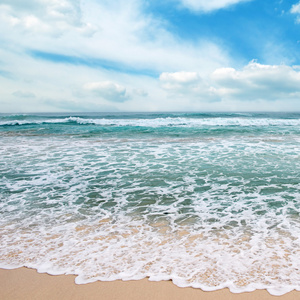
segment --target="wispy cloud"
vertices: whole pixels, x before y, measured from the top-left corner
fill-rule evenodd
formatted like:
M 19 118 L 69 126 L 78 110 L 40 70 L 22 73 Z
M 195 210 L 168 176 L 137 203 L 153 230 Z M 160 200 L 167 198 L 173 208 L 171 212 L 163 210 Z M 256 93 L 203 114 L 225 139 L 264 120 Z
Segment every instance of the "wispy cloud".
M 2 0 L 0 4 L 0 59 L 1 111 L 19 109 L 23 111 L 98 110 L 156 111 L 161 110 L 229 110 L 233 107 L 239 110 L 255 108 L 257 102 L 264 103 L 265 107 L 276 102 L 276 107 L 289 103 L 300 110 L 300 104 L 296 100 L 299 95 L 299 69 L 290 65 L 298 59 L 286 59 L 286 44 L 275 37 L 271 40 L 270 35 L 263 44 L 254 31 L 247 44 L 240 46 L 243 41 L 239 28 L 227 33 L 237 38 L 232 38 L 230 43 L 226 43 L 226 35 L 223 30 L 219 32 L 225 39 L 220 39 L 207 29 L 216 24 L 222 25 L 227 19 L 219 23 L 218 14 L 208 13 L 236 6 L 234 10 L 228 10 L 223 14 L 223 18 L 232 17 L 237 19 L 242 18 L 244 0 L 169 0 L 162 5 L 167 10 L 163 13 L 158 12 L 145 0 L 119 0 L 111 1 L 83 0 L 30 0 L 26 1 L 12 0 Z M 177 33 L 173 22 L 184 15 L 181 24 L 190 17 L 194 19 L 188 26 L 197 25 L 192 38 Z M 249 43 L 260 49 L 270 60 L 259 59 L 263 64 L 253 62 L 247 64 L 253 57 L 248 58 L 240 54 L 248 47 Z M 300 15 L 300 1 L 292 7 L 290 12 L 296 16 Z M 253 27 L 244 25 L 245 37 Z M 167 18 L 168 8 L 176 15 L 172 18 Z M 249 0 L 249 4 L 254 12 L 255 2 Z M 298 27 L 290 21 L 290 26 Z M 290 47 L 288 53 L 295 48 Z M 267 41 L 270 46 L 266 48 Z
M 172 97 L 185 97 L 194 98 L 198 101 L 210 102 L 213 101 L 220 101 L 215 88 L 209 85 L 207 81 L 203 80 L 200 75 L 196 72 L 189 72 L 181 71 L 183 72 L 167 73 L 162 73 L 159 78 L 163 89 L 172 94 Z
M 84 2 L 68 0 L 62 1 L 66 7 L 66 19 L 61 19 L 61 12 L 64 6 L 55 7 L 54 3 L 61 2 L 52 0 L 50 2 L 39 0 L 27 0 L 28 7 L 19 4 L 19 1 L 13 1 L 3 5 L 0 17 L 0 24 L 3 29 L 2 35 L 7 42 L 17 42 L 20 48 L 35 50 L 37 56 L 46 58 L 47 53 L 55 53 L 66 56 L 83 58 L 80 63 L 88 58 L 111 62 L 116 62 L 124 66 L 129 66 L 133 69 L 154 70 L 158 72 L 179 70 L 184 67 L 189 70 L 195 68 L 195 63 L 205 71 L 209 70 L 228 62 L 228 55 L 217 44 L 206 39 L 197 39 L 192 42 L 184 42 L 166 28 L 164 23 L 153 15 L 146 13 L 143 6 L 144 2 L 140 0 L 130 0 L 126 1 L 118 0 L 113 2 L 88 0 Z M 87 24 L 96 28 L 93 35 L 84 35 L 78 30 Z M 23 18 L 29 18 L 28 25 L 18 22 Z
M 17 97 L 24 98 L 34 98 L 37 96 L 34 93 L 26 91 L 22 91 L 18 90 L 18 91 L 13 92 L 13 95 Z
M 125 87 L 113 82 L 109 81 L 104 81 L 100 82 L 93 82 L 87 83 L 84 85 L 84 89 L 92 93 L 97 96 L 113 102 L 122 102 L 126 101 L 129 98 L 126 92 L 126 88 Z
M 203 0 L 179 0 L 182 6 L 196 12 L 206 12 L 204 13 L 211 12 L 217 10 L 226 8 L 243 2 L 250 1 L 252 0 L 209 0 L 211 1 Z
M 11 72 L 9 72 L 5 70 L 0 70 L 0 76 L 7 78 L 12 78 L 12 76 Z
M 72 56 L 35 50 L 29 50 L 28 52 L 32 57 L 43 60 L 48 61 L 55 63 L 61 63 L 75 65 L 81 65 L 86 66 L 92 68 L 97 68 L 115 71 L 128 74 L 137 74 L 154 77 L 157 77 L 159 73 L 154 70 L 140 69 L 135 67 L 131 65 L 127 65 L 120 62 L 112 61 L 99 58 L 89 57 L 84 57 Z
M 11 25 L 14 29 L 19 30 L 25 33 L 36 34 L 48 34 L 54 36 L 61 36 L 66 31 L 71 30 L 75 30 L 83 34 L 92 34 L 97 29 L 87 22 L 84 22 L 80 5 L 80 1 L 64 0 L 56 1 L 58 0 L 50 0 L 46 1 L 42 0 L 30 0 L 26 1 L 8 0 L 1 0 L 1 18 Z
M 296 23 L 300 23 L 300 1 L 299 3 L 292 5 L 291 10 L 290 8 L 290 12 L 293 14 L 296 14 L 297 15 L 296 19 Z

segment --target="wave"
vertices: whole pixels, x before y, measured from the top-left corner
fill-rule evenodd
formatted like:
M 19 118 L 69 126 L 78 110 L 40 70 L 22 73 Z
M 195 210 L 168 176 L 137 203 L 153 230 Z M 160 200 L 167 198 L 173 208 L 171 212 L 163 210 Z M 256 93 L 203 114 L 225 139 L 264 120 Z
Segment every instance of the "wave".
M 68 124 L 85 125 L 108 126 L 113 126 L 117 127 L 121 126 L 136 127 L 196 127 L 210 126 L 221 127 L 229 126 L 248 127 L 284 126 L 300 126 L 300 119 L 285 119 L 263 118 L 241 118 L 243 117 L 227 118 L 222 117 L 216 118 L 195 118 L 173 117 L 146 119 L 142 118 L 130 119 L 85 118 L 79 117 L 70 117 L 50 119 L 29 119 L 21 116 L 14 119 L 6 120 L 2 118 L 0 122 L 0 126 L 21 126 L 30 125 L 53 124 Z
M 300 228 L 299 211 L 300 183 L 298 173 L 300 166 L 298 141 L 285 134 L 277 138 L 281 143 L 257 143 L 255 133 L 250 138 L 242 133 L 236 139 L 210 139 L 209 143 L 201 141 L 193 144 L 168 142 L 168 138 L 161 143 L 153 143 L 144 139 L 144 135 L 133 142 L 104 141 L 99 139 L 88 138 L 51 138 L 44 140 L 28 137 L 0 139 L 0 162 L 3 178 L 0 182 L 1 233 L 0 238 L 0 266 L 6 268 L 25 266 L 53 274 L 76 274 L 76 283 L 86 283 L 98 280 L 137 279 L 148 277 L 152 280 L 171 280 L 179 286 L 188 286 L 210 290 L 228 287 L 233 292 L 243 292 L 265 288 L 274 295 L 280 295 L 294 289 L 300 289 L 299 232 Z M 165 131 L 164 125 L 186 135 L 186 130 L 178 130 L 179 126 L 193 126 L 203 137 L 202 130 L 197 130 L 197 126 L 270 126 L 298 126 L 298 119 L 244 118 L 205 118 L 171 117 L 146 119 L 140 118 L 96 118 L 77 116 L 55 116 L 28 117 L 21 120 L 13 119 L 0 121 L 36 124 L 64 124 L 70 128 L 74 126 L 115 126 L 137 126 L 159 127 L 159 139 Z M 137 136 L 134 127 L 132 135 L 126 135 L 126 131 L 121 127 L 122 138 Z M 269 138 L 268 134 L 262 134 L 260 140 Z M 275 127 L 274 133 L 283 132 Z M 144 132 L 157 130 L 140 130 Z
M 56 119 L 50 120 L 52 119 L 46 120 L 26 120 L 14 119 L 16 120 L 4 121 L 0 121 L 0 126 L 16 126 L 31 125 L 50 124 L 56 124 L 65 123 L 69 122 L 68 119 Z

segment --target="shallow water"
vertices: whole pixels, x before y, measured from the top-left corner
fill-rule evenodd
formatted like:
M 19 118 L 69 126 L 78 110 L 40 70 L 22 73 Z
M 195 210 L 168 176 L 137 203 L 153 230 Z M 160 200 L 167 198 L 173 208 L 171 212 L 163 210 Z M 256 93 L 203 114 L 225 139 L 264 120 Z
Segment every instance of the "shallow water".
M 61 114 L 21 115 L 0 115 L 0 235 L 0 266 L 10 268 L 25 266 L 53 274 L 77 274 L 76 283 L 85 283 L 97 280 L 134 279 L 148 277 L 152 280 L 171 280 L 179 286 L 191 286 L 210 291 L 228 286 L 233 293 L 264 288 L 276 296 L 300 287 L 300 220 L 299 215 L 300 197 L 300 114 L 175 114 L 91 114 L 71 115 Z

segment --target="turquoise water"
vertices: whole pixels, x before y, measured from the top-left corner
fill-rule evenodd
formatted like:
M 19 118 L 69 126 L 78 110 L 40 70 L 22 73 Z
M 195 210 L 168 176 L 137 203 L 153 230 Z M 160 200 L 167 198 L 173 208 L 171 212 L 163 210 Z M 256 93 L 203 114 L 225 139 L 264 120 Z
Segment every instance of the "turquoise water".
M 273 294 L 281 294 L 294 289 L 300 289 L 300 240 L 300 220 L 299 215 L 300 197 L 300 114 L 284 113 L 237 114 L 215 113 L 198 114 L 194 113 L 126 114 L 122 113 L 100 114 L 71 114 L 0 115 L 0 205 L 1 221 L 0 266 L 10 268 L 25 266 L 53 274 L 77 274 L 76 283 L 85 283 L 97 280 L 136 279 L 148 277 L 152 280 L 171 280 L 179 286 L 189 286 L 210 290 L 228 287 L 234 292 L 266 288 Z

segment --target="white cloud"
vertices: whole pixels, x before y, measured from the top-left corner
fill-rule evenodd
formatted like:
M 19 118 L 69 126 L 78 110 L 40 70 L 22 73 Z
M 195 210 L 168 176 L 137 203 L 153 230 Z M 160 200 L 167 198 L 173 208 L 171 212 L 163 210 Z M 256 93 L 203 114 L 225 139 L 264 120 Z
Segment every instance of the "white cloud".
M 0 111 L 19 109 L 23 111 L 41 111 L 76 110 L 100 110 L 104 107 L 111 110 L 166 110 L 177 105 L 175 99 L 168 98 L 167 93 L 162 89 L 155 75 L 164 72 L 174 72 L 185 69 L 188 73 L 196 71 L 202 76 L 206 76 L 218 67 L 229 64 L 228 56 L 217 44 L 206 40 L 196 40 L 189 42 L 184 42 L 167 30 L 166 24 L 152 14 L 146 13 L 144 1 L 136 0 L 97 1 L 93 0 L 78 1 L 72 0 L 27 0 L 1 0 L 0 5 L 0 38 L 2 42 L 0 50 L 0 74 L 1 98 L 5 98 L 6 104 L 0 103 Z M 84 61 L 112 62 L 113 69 L 102 67 L 100 62 L 95 68 L 92 63 L 88 64 L 57 63 L 36 58 L 28 54 L 31 50 L 36 50 L 80 58 Z M 88 82 L 109 82 L 119 85 L 121 89 L 115 86 L 111 88 L 101 86 L 92 90 L 81 88 Z M 26 106 L 22 98 L 12 94 L 17 91 L 31 91 L 37 96 Z M 191 109 L 180 100 L 177 106 L 183 109 Z M 142 69 L 147 74 L 155 74 L 151 77 L 144 75 Z M 121 66 L 121 73 L 116 69 Z M 4 75 L 9 73 L 10 77 Z
M 84 85 L 84 89 L 91 92 L 97 96 L 101 97 L 107 100 L 115 102 L 123 102 L 127 100 L 128 100 L 128 96 L 126 93 L 126 88 L 116 83 L 109 81 L 104 81 L 100 82 L 93 82 L 87 83 Z
M 198 73 L 196 72 L 187 72 L 181 71 L 183 72 L 177 72 L 171 73 L 165 72 L 161 74 L 159 78 L 162 84 L 162 87 L 167 90 L 178 90 L 189 87 L 192 88 L 193 86 L 197 86 L 198 84 L 201 79 Z
M 148 96 L 148 92 L 146 90 L 138 88 L 139 89 L 134 89 L 132 90 L 132 94 L 137 96 L 146 97 Z
M 160 80 L 165 81 L 176 83 L 182 83 L 187 84 L 195 82 L 199 80 L 199 76 L 197 72 L 187 72 L 181 71 L 183 72 L 179 72 L 169 73 L 165 72 L 160 75 Z
M 240 71 L 233 68 L 219 68 L 211 75 L 212 81 L 217 89 L 220 96 L 225 99 L 238 99 L 242 101 L 265 100 L 270 101 L 294 99 L 300 96 L 300 74 L 299 69 L 284 65 L 263 65 L 255 62 L 251 62 Z
M 159 78 L 161 83 L 162 88 L 166 90 L 172 94 L 172 97 L 176 96 L 188 98 L 195 98 L 202 101 L 207 102 L 216 101 L 220 100 L 215 96 L 217 96 L 215 88 L 211 86 L 205 81 L 201 77 L 197 72 L 187 72 L 183 71 L 181 72 L 168 73 L 166 72 L 162 73 Z
M 295 13 L 299 14 L 300 12 L 300 1 L 299 3 L 292 5 L 291 12 L 291 13 Z
M 37 96 L 34 93 L 26 91 L 21 91 L 19 90 L 14 92 L 11 94 L 17 97 L 24 98 L 34 98 Z
M 61 36 L 65 31 L 72 30 L 76 30 L 80 33 L 85 34 L 90 34 L 96 30 L 96 27 L 88 23 L 83 22 L 82 12 L 80 5 L 80 1 L 66 0 L 29 0 L 25 1 L 11 0 L 2 0 L 0 6 L 0 19 L 10 25 L 15 29 L 30 34 L 48 34 L 54 36 Z
M 181 4 L 182 5 L 187 8 L 193 11 L 208 12 L 215 11 L 213 10 L 223 9 L 236 4 L 243 2 L 250 1 L 248 0 L 180 0 Z
M 191 71 L 201 68 L 201 73 L 210 72 L 216 68 L 228 63 L 229 59 L 226 52 L 221 49 L 216 43 L 201 39 L 188 42 L 181 40 L 166 29 L 166 24 L 154 15 L 145 12 L 144 2 L 140 0 L 117 1 L 102 1 L 88 0 L 84 1 L 66 0 L 62 1 L 66 6 L 66 17 L 62 18 L 62 7 L 58 6 L 59 0 L 28 0 L 28 8 L 19 1 L 4 0 L 6 4 L 0 4 L 0 25 L 2 29 L 1 35 L 8 41 L 17 44 L 19 49 L 34 49 L 47 52 L 51 52 L 80 57 L 107 60 L 127 66 L 133 66 L 137 69 L 150 70 L 159 73 L 166 71 L 173 72 L 184 69 Z
M 300 23 L 300 1 L 299 3 L 292 5 L 290 12 L 294 14 L 297 14 L 298 15 L 296 19 L 296 23 Z
M 277 66 L 259 64 L 252 62 L 240 70 L 233 68 L 221 68 L 225 66 L 234 66 L 228 56 L 218 44 L 204 40 L 183 41 L 169 31 L 163 22 L 151 14 L 147 14 L 141 0 L 113 1 L 103 0 L 99 1 L 93 0 L 78 1 L 72 0 L 2 0 L 0 6 L 1 45 L 0 50 L 0 76 L 1 96 L 0 108 L 1 112 L 13 110 L 31 111 L 106 110 L 145 111 L 174 110 L 254 110 L 258 107 L 266 110 L 281 107 L 294 107 L 300 110 L 299 92 L 299 69 L 283 65 Z M 35 58 L 27 54 L 30 49 L 61 54 L 93 61 L 113 62 L 113 68 L 102 67 L 100 62 L 96 67 L 87 64 L 57 63 Z M 186 5 L 195 10 L 209 11 L 226 7 L 243 1 L 199 1 L 185 0 Z M 143 76 L 139 70 L 149 70 L 158 76 Z M 124 69 L 119 72 L 118 66 Z
M 299 68 L 282 65 L 263 65 L 255 62 L 251 62 L 241 70 L 237 70 L 233 68 L 218 68 L 212 74 L 202 79 L 199 74 L 195 72 L 162 73 L 160 77 L 162 88 L 166 90 L 173 98 L 176 97 L 194 98 L 202 102 L 212 102 L 221 101 L 229 103 L 233 101 L 246 102 L 259 102 L 294 101 L 300 99 L 300 73 Z M 252 107 L 255 109 L 255 105 Z

